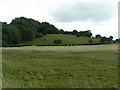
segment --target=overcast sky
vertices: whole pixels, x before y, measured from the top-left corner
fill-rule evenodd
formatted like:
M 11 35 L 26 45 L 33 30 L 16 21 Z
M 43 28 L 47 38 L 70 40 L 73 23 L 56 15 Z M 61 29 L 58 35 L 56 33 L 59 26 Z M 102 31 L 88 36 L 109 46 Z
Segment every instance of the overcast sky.
M 41 22 L 47 21 L 48 22 L 54 25 L 59 29 L 63 29 L 66 31 L 71 31 L 76 29 L 76 30 L 80 31 L 91 30 L 93 34 L 93 36 L 97 34 L 102 34 L 100 35 L 109 37 L 110 35 L 114 36 L 114 39 L 118 38 L 118 1 L 120 0 L 0 0 L 0 21 L 10 23 L 12 19 L 16 18 L 14 17 L 19 17 L 23 16 L 28 18 L 32 18 Z

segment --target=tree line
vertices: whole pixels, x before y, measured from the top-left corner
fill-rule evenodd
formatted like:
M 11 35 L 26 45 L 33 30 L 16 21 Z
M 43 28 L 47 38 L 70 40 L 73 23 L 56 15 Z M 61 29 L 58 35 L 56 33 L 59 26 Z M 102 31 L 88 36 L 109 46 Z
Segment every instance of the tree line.
M 5 23 L 7 22 L 2 22 L 2 45 L 5 46 L 13 46 L 20 43 L 32 40 L 36 38 L 39 38 L 43 36 L 43 35 L 50 34 L 61 34 L 72 35 L 76 35 L 78 37 L 82 36 L 91 37 L 92 35 L 91 31 L 90 30 L 82 31 L 78 32 L 77 30 L 69 31 L 64 31 L 63 29 L 59 29 L 57 28 L 53 25 L 47 22 L 42 22 L 42 23 L 33 19 L 29 18 L 21 17 L 19 18 L 17 18 L 13 19 L 11 23 L 9 24 Z M 109 41 L 113 39 L 113 38 L 111 35 L 109 38 L 105 37 L 101 37 L 100 35 L 96 35 L 96 38 L 101 38 L 101 42 Z

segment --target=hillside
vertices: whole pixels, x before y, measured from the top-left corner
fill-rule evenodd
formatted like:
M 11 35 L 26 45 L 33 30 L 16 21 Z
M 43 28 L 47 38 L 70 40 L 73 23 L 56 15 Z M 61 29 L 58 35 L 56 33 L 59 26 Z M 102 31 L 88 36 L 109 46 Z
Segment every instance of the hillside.
M 17 18 L 13 19 L 11 23 L 9 24 L 5 23 L 7 22 L 2 22 L 2 47 L 6 47 L 20 45 L 20 44 L 25 45 L 56 45 L 52 42 L 55 40 L 58 40 L 56 44 L 60 44 L 62 45 L 64 44 L 66 46 L 65 44 L 94 44 L 103 43 L 101 44 L 109 43 L 113 43 L 113 36 L 105 37 L 107 36 L 102 36 L 99 34 L 95 35 L 94 39 L 90 30 L 80 31 L 81 30 L 66 31 L 62 29 L 59 29 L 53 25 L 48 22 L 42 22 L 42 23 L 36 20 L 30 18 L 20 17 L 21 18 Z M 61 42 L 62 40 L 62 44 Z M 116 40 L 115 42 L 117 42 Z M 61 43 L 58 43 L 59 42 Z
M 91 40 L 94 41 L 91 43 L 100 43 L 100 39 L 96 38 L 85 37 L 81 36 L 82 37 L 77 37 L 74 35 L 70 35 L 56 34 L 48 34 L 40 38 L 35 38 L 34 40 L 22 43 L 22 45 L 53 45 L 54 44 L 53 41 L 58 39 L 62 41 L 61 45 L 62 44 L 88 44 L 90 39 Z

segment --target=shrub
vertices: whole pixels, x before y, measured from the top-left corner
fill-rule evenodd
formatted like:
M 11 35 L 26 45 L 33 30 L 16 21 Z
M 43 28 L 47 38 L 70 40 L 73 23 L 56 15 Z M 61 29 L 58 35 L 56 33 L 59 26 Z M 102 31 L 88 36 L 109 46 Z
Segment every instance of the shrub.
M 113 41 L 113 43 L 117 43 L 117 41 Z
M 53 40 L 54 44 L 61 44 L 63 42 L 60 40 L 54 40 L 54 42 Z
M 91 44 L 93 43 L 93 40 L 89 40 L 88 43 Z
M 46 39 L 43 39 L 43 41 L 46 41 Z
M 80 37 L 80 36 L 79 32 L 76 36 L 79 37 Z

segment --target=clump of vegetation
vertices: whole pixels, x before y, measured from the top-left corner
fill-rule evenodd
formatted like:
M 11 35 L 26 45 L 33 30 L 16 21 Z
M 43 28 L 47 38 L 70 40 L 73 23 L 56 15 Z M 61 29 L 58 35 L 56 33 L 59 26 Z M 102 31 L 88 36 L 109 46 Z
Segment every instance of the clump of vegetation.
M 115 40 L 116 42 L 120 42 L 120 38 Z
M 88 43 L 91 44 L 93 43 L 93 40 L 89 40 Z
M 111 36 L 108 38 L 104 36 L 103 38 L 102 36 L 100 41 L 104 43 L 112 43 L 112 41 L 113 37 Z
M 61 44 L 63 42 L 60 40 L 54 40 L 54 42 L 53 40 L 54 44 Z

